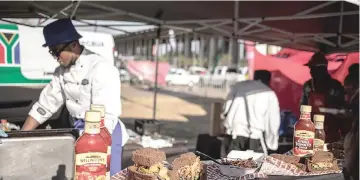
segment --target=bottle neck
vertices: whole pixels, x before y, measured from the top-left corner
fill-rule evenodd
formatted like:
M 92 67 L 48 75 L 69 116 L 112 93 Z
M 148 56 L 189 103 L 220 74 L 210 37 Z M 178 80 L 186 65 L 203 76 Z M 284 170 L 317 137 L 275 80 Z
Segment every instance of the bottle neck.
M 311 121 L 311 113 L 307 112 L 301 112 L 299 120 L 307 120 Z
M 100 122 L 85 122 L 84 133 L 91 134 L 96 134 L 100 133 Z

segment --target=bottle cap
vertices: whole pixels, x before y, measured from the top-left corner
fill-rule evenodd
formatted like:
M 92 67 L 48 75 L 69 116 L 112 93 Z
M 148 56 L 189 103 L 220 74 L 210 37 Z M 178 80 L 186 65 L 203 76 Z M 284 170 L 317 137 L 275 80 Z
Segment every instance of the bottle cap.
M 318 122 L 324 122 L 325 116 L 324 115 L 316 114 L 314 116 L 314 123 L 315 121 Z
M 312 106 L 305 105 L 301 105 L 300 110 L 302 112 L 304 112 L 311 113 L 312 107 Z
M 95 111 L 99 111 L 101 113 L 101 117 L 105 117 L 105 107 L 103 105 L 95 104 L 91 104 L 90 109 L 91 110 Z
M 100 122 L 101 118 L 101 113 L 99 111 L 95 111 L 91 110 L 90 111 L 86 111 L 85 116 L 85 121 L 88 122 Z

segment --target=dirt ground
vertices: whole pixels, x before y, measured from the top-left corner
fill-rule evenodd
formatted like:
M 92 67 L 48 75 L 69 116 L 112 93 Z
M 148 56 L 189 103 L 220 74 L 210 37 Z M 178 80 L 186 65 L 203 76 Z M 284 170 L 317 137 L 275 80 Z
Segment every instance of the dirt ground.
M 158 93 L 157 97 L 156 116 L 156 120 L 160 120 L 175 121 L 186 122 L 190 120 L 186 116 L 205 116 L 207 113 L 204 108 L 200 105 L 183 99 L 179 97 L 168 95 L 162 93 Z M 122 113 L 121 118 L 146 119 L 153 119 L 153 102 L 154 96 L 152 91 L 148 91 L 128 85 L 123 85 L 122 92 Z
M 188 140 L 190 144 L 195 144 L 198 134 L 209 133 L 209 131 L 211 104 L 216 101 L 221 101 L 221 99 L 207 98 L 189 93 L 169 90 L 170 89 L 160 89 L 158 94 L 156 119 L 162 123 L 160 130 L 160 134 L 171 136 L 177 139 L 184 139 Z M 132 129 L 135 119 L 152 119 L 153 99 L 153 92 L 140 87 L 136 87 L 124 84 L 122 87 L 122 114 L 121 119 L 128 128 Z

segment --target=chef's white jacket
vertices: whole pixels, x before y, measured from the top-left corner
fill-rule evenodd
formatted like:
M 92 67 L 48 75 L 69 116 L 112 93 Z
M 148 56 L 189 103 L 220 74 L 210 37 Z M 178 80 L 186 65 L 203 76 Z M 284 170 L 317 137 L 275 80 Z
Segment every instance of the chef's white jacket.
M 73 65 L 68 68 L 60 67 L 56 68 L 52 81 L 43 89 L 37 102 L 33 106 L 29 113 L 29 114 L 41 124 L 50 118 L 65 103 L 70 114 L 73 118 L 84 119 L 86 111 L 90 109 L 90 104 L 101 104 L 105 106 L 105 119 L 104 124 L 111 134 L 119 121 L 122 129 L 122 143 L 125 144 L 129 137 L 124 124 L 120 121 L 119 117 L 121 114 L 121 85 L 119 73 L 117 68 L 98 55 L 93 53 L 89 53 L 85 48 L 83 52 Z
M 266 148 L 264 142 L 268 148 L 275 151 L 278 147 L 280 121 L 280 112 L 278 100 L 276 94 L 267 86 L 259 81 L 243 81 L 235 84 L 232 88 L 227 98 L 223 111 L 225 118 L 224 125 L 226 130 L 226 134 L 231 135 L 234 139 L 238 136 L 248 137 L 252 139 L 258 139 L 261 141 L 263 149 Z

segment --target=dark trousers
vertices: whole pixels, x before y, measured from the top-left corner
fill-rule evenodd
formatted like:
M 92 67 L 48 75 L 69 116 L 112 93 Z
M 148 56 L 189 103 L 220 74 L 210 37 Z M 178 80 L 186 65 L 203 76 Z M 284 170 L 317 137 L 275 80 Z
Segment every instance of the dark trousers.
M 221 153 L 222 157 L 226 157 L 232 150 L 244 151 L 248 150 L 252 150 L 255 152 L 263 153 L 263 151 L 260 140 L 258 139 L 253 139 L 246 137 L 241 136 L 237 136 L 236 139 L 233 139 L 231 135 L 225 135 L 222 145 L 222 151 Z

